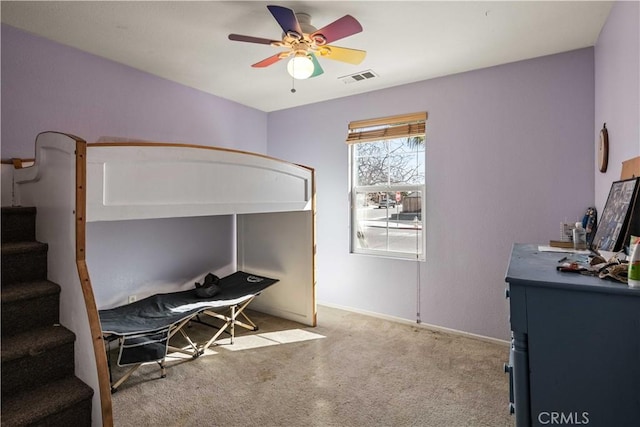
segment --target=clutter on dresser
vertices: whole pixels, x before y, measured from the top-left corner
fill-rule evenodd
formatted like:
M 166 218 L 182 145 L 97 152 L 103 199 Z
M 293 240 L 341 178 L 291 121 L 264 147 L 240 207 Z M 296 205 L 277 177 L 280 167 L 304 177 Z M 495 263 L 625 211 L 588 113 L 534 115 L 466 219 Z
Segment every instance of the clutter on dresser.
M 612 255 L 608 258 L 592 253 L 590 255 L 582 254 L 574 254 L 563 257 L 558 262 L 556 269 L 561 272 L 578 273 L 615 281 L 626 284 L 628 280 L 628 272 L 629 264 L 628 257 L 621 251 Z
M 569 222 L 565 219 L 561 224 L 560 236 L 559 240 L 549 240 L 549 246 L 557 248 L 578 249 L 582 250 L 589 248 L 594 236 L 597 222 L 597 212 L 595 207 L 588 207 L 582 219 L 575 222 Z M 578 239 L 575 238 L 577 234 Z

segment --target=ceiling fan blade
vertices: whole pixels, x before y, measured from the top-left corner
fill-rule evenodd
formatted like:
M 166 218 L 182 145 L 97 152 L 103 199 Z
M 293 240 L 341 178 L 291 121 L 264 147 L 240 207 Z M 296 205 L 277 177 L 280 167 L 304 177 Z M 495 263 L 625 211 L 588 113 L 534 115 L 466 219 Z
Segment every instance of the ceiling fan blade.
M 273 5 L 268 5 L 267 7 L 271 13 L 283 30 L 284 33 L 286 34 L 292 31 L 297 33 L 299 35 L 303 35 L 302 30 L 297 19 L 293 10 L 285 7 Z
M 256 63 L 252 65 L 252 67 L 259 68 L 261 68 L 269 66 L 277 62 L 282 59 L 282 55 L 280 54 L 276 54 Z
M 330 43 L 357 33 L 361 32 L 363 29 L 361 25 L 355 18 L 350 15 L 346 15 L 341 18 L 314 32 L 311 36 L 312 40 L 316 36 L 321 35 L 326 39 L 326 43 Z
M 309 77 L 312 78 L 318 76 L 324 73 L 324 72 L 319 62 L 314 54 L 309 55 L 313 63 L 314 67 L 314 71 L 312 75 Z
M 280 41 L 261 38 L 249 36 L 234 34 L 229 34 L 228 39 L 229 37 L 229 40 L 245 42 L 263 44 L 270 45 L 273 43 L 279 43 Z
M 366 56 L 366 51 L 354 49 L 338 47 L 336 46 L 323 46 L 318 53 L 322 58 L 324 58 L 350 63 L 356 65 L 360 64 Z

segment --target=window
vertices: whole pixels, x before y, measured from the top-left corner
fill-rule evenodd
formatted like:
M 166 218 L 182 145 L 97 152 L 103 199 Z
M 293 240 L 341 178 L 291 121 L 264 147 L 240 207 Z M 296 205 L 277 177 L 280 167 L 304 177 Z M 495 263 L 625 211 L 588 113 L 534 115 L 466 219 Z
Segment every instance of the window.
M 350 123 L 348 139 L 350 160 L 351 216 L 351 252 L 411 259 L 423 259 L 425 243 L 424 229 L 425 161 L 425 131 L 426 113 L 416 114 L 355 122 Z

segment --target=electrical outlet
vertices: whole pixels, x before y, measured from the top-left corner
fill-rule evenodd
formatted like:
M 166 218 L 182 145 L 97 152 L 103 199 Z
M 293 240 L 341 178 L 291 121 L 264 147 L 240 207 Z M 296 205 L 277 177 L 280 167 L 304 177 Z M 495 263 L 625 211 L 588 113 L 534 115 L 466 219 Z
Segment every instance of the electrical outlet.
M 137 299 L 136 295 L 130 295 L 128 298 L 128 303 L 132 303 L 136 301 Z

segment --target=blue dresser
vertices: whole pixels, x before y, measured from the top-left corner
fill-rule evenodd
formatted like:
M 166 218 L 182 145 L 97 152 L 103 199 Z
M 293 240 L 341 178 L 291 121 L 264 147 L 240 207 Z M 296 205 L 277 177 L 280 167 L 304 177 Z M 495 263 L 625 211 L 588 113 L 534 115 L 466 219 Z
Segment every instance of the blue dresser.
M 640 427 L 640 289 L 630 288 L 625 284 L 574 273 L 558 272 L 556 267 L 563 254 L 537 251 L 538 245 L 514 244 L 506 277 L 507 284 L 506 295 L 509 300 L 512 341 L 509 363 L 505 365 L 505 370 L 510 376 L 510 407 L 515 416 L 517 427 L 535 426 L 582 425 L 593 427 Z

